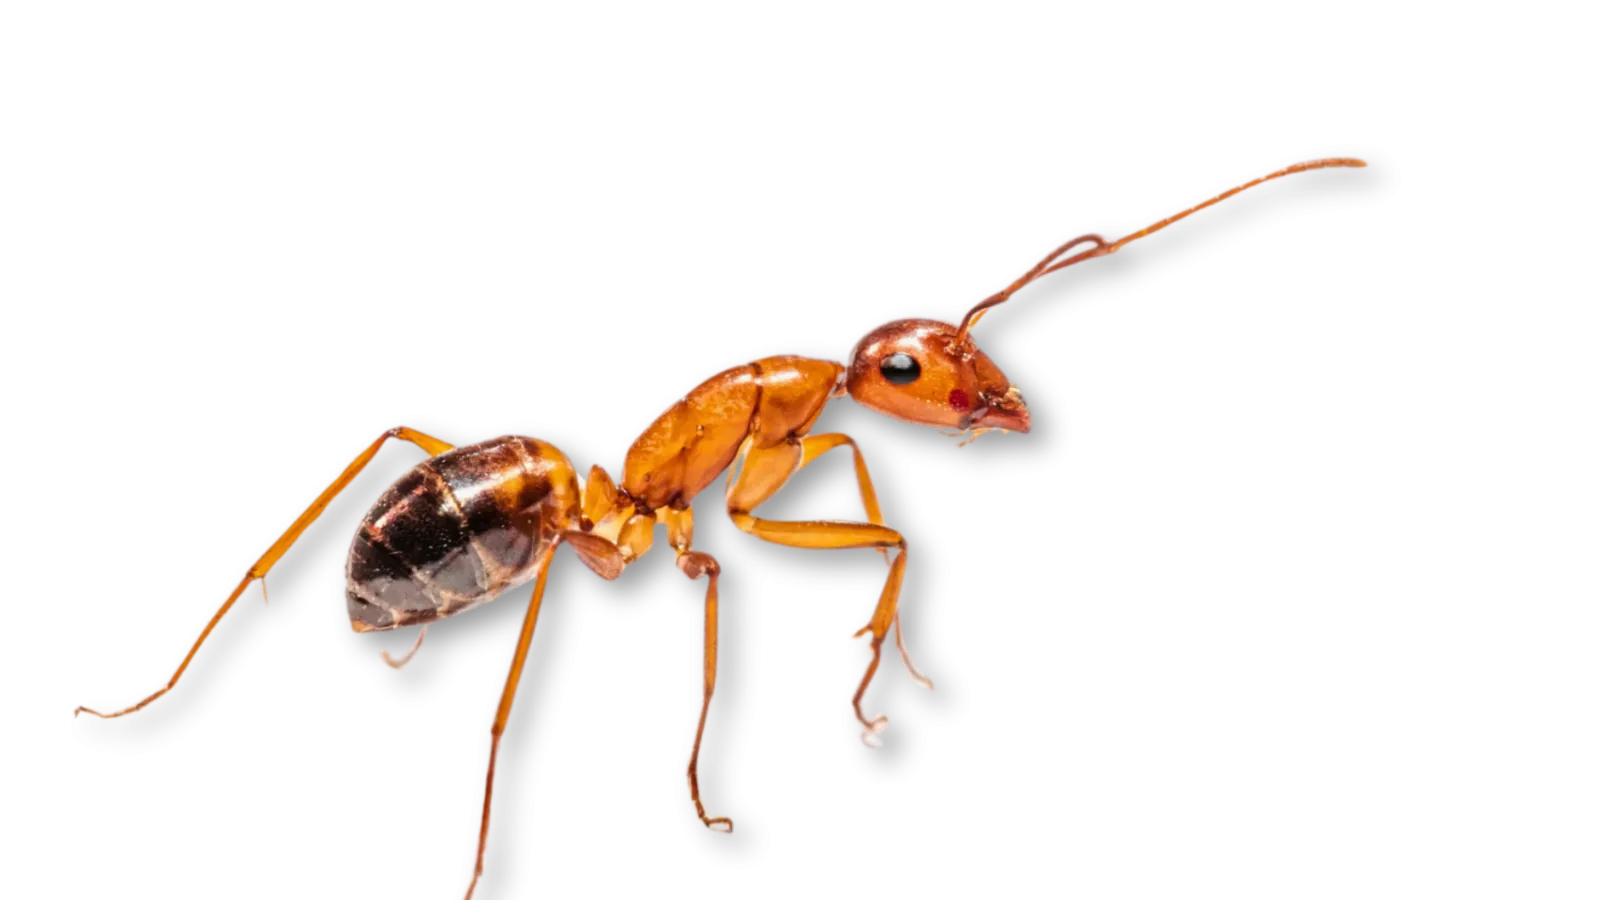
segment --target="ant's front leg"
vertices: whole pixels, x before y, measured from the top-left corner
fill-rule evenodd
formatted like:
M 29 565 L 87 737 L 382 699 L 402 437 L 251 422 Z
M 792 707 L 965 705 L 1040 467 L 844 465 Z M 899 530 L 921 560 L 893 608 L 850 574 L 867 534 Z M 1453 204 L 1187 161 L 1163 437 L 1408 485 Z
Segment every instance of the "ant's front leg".
M 853 709 L 864 727 L 863 742 L 877 747 L 877 734 L 888 724 L 885 716 L 868 719 L 861 708 L 861 700 L 879 665 L 882 643 L 898 616 L 898 601 L 906 563 L 906 542 L 900 533 L 881 524 L 832 521 L 778 521 L 756 518 L 750 512 L 775 494 L 809 458 L 802 441 L 795 439 L 770 448 L 745 450 L 740 475 L 730 483 L 727 496 L 728 514 L 739 529 L 768 541 L 789 546 L 817 549 L 840 549 L 864 547 L 898 550 L 890 565 L 890 570 L 871 621 L 856 636 L 872 632 L 871 660 L 853 699 Z M 818 436 L 818 449 L 810 458 L 834 446 L 849 442 L 830 436 Z M 877 503 L 868 479 L 863 485 L 863 501 L 871 515 Z M 858 456 L 858 479 L 866 474 Z
M 826 452 L 840 446 L 849 445 L 853 453 L 854 471 L 868 521 L 875 525 L 885 525 L 876 495 L 862 452 L 853 439 L 841 433 L 806 436 L 801 442 L 802 454 L 798 468 L 802 469 Z M 911 660 L 905 641 L 902 624 L 897 609 L 892 625 L 895 634 L 897 650 L 907 671 L 918 685 L 929 690 L 934 688 L 933 682 L 919 671 Z M 887 548 L 879 547 L 879 552 L 888 561 Z

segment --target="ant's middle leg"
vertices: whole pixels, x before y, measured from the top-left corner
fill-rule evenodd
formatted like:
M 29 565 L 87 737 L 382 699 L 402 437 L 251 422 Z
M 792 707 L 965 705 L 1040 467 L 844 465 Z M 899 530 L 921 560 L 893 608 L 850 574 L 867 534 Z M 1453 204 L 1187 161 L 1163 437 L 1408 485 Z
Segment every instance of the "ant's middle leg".
M 877 734 L 888 724 L 885 716 L 868 719 L 860 706 L 865 692 L 876 672 L 881 656 L 881 645 L 898 616 L 898 601 L 906 565 L 906 542 L 900 533 L 881 524 L 832 521 L 779 521 L 759 519 L 750 512 L 776 493 L 799 468 L 805 455 L 801 441 L 793 441 L 765 449 L 746 451 L 738 478 L 730 482 L 727 497 L 727 512 L 737 527 L 764 540 L 789 546 L 816 549 L 877 548 L 898 550 L 891 563 L 890 570 L 871 620 L 856 635 L 872 633 L 871 660 L 853 698 L 853 710 L 864 727 L 863 742 L 877 747 Z
M 677 553 L 677 565 L 689 579 L 694 580 L 704 575 L 708 580 L 705 602 L 704 681 L 703 700 L 687 774 L 692 800 L 699 816 L 706 827 L 717 831 L 732 832 L 733 824 L 730 818 L 708 816 L 700 796 L 698 780 L 698 759 L 716 679 L 718 635 L 717 605 L 718 601 L 717 581 L 721 569 L 715 558 L 705 553 L 691 550 L 693 527 L 692 510 L 662 510 L 662 516 L 668 527 L 669 541 Z

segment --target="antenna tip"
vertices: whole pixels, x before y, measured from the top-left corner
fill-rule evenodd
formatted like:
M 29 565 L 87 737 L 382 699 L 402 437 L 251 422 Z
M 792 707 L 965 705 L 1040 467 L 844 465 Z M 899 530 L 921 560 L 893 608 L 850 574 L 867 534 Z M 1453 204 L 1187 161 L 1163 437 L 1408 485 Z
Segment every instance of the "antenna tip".
M 1282 167 L 1292 172 L 1325 170 L 1325 168 L 1365 168 L 1372 164 L 1359 157 L 1317 157 L 1317 159 L 1304 160 Z

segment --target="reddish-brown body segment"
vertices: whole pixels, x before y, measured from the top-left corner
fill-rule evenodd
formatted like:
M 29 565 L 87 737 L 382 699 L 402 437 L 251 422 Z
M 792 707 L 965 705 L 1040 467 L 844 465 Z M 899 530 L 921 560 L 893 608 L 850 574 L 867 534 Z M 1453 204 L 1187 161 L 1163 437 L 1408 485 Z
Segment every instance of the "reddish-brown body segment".
M 836 393 L 844 367 L 836 363 L 793 356 L 767 358 L 722 372 L 707 380 L 662 414 L 632 445 L 625 459 L 621 489 L 644 515 L 663 507 L 686 509 L 694 497 L 727 469 L 748 437 L 753 448 L 760 449 L 808 432 L 830 397 Z
M 985 313 L 1040 276 L 1110 253 L 1247 188 L 1286 175 L 1325 167 L 1364 166 L 1358 159 L 1330 159 L 1298 164 L 1250 182 L 1114 242 L 1089 234 L 1064 244 L 1003 290 L 973 306 L 958 326 L 927 319 L 902 319 L 873 330 L 856 344 L 848 365 L 797 356 L 770 357 L 719 373 L 699 385 L 655 420 L 627 450 L 620 487 L 597 465 L 581 485 L 570 462 L 556 447 L 532 438 L 506 437 L 459 448 L 406 427 L 392 428 L 369 445 L 258 560 L 215 613 L 165 687 L 132 706 L 107 715 L 81 706 L 76 711 L 112 719 L 141 709 L 173 688 L 209 635 L 251 582 L 264 576 L 391 437 L 411 442 L 430 455 L 386 491 L 369 512 L 353 541 L 347 565 L 347 602 L 356 631 L 388 630 L 456 615 L 531 579 L 535 584 L 493 723 L 476 865 L 466 896 L 469 900 L 482 873 L 497 756 L 532 639 L 553 554 L 564 543 L 602 578 L 613 579 L 651 548 L 656 524 L 665 525 L 679 568 L 690 580 L 705 577 L 704 697 L 686 775 L 696 812 L 708 828 L 732 831 L 729 819 L 708 816 L 699 796 L 698 757 L 716 677 L 719 563 L 693 548 L 692 499 L 738 461 L 742 461 L 726 492 L 726 512 L 739 529 L 770 542 L 811 549 L 875 548 L 888 559 L 890 568 L 873 614 L 856 636 L 870 635 L 870 661 L 851 702 L 872 746 L 887 720 L 863 713 L 862 699 L 879 665 L 882 644 L 892 629 L 904 664 L 920 684 L 932 686 L 911 664 L 899 625 L 899 596 L 907 561 L 905 537 L 885 524 L 861 450 L 846 434 L 809 434 L 829 399 L 844 396 L 901 421 L 952 428 L 976 436 L 990 430 L 1028 431 L 1031 418 L 1020 391 L 972 341 L 969 331 Z M 800 470 L 831 449 L 849 445 L 866 521 L 771 521 L 753 514 Z

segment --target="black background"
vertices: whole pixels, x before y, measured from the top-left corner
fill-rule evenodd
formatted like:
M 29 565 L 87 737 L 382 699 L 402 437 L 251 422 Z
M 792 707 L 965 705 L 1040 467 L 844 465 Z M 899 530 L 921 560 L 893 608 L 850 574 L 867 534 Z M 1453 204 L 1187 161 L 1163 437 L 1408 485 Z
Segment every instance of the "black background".
M 884 567 L 871 552 L 793 552 L 739 536 L 720 514 L 718 487 L 700 497 L 698 544 L 724 563 L 722 671 L 702 769 L 710 808 L 739 822 L 734 839 L 702 831 L 684 798 L 682 768 L 698 702 L 699 596 L 659 548 L 610 586 L 560 556 L 502 759 L 485 900 L 527 894 L 560 870 L 614 886 L 731 882 L 743 863 L 758 863 L 758 887 L 871 862 L 1010 878 L 1072 871 L 1128 885 L 1172 871 L 1256 871 L 1259 860 L 1297 860 L 1316 872 L 1387 850 L 1350 821 L 1370 815 L 1387 730 L 1370 702 L 1386 612 L 1351 572 L 1376 551 L 1359 526 L 1365 478 L 1388 437 L 1362 404 L 1384 347 L 1381 250 L 1361 242 L 1395 173 L 1362 113 L 1312 106 L 1294 133 L 1175 123 L 1162 139 L 1117 140 L 938 119 L 634 119 L 626 131 L 524 122 L 491 132 L 371 115 L 356 104 L 290 126 L 132 118 L 68 158 L 80 173 L 58 229 L 76 255 L 60 286 L 108 303 L 76 331 L 66 362 L 94 388 L 51 410 L 81 508 L 54 682 L 66 700 L 112 709 L 157 686 L 246 565 L 381 428 L 405 422 L 457 443 L 527 431 L 618 472 L 622 449 L 660 409 L 714 370 L 774 351 L 842 358 L 862 331 L 899 314 L 954 318 L 1070 233 L 1126 231 L 1288 161 L 1329 154 L 1365 154 L 1374 168 L 1302 176 L 1262 187 L 1130 249 L 1042 282 L 986 318 L 975 335 L 1033 402 L 1036 431 L 965 447 L 840 402 L 818 424 L 860 437 L 889 515 L 914 547 L 904 599 L 911 649 L 943 690 L 918 693 L 889 655 L 868 702 L 894 719 L 882 752 L 862 749 L 846 701 L 867 654 L 844 636 L 869 613 Z M 392 444 L 273 572 L 271 610 L 248 593 L 171 695 L 132 719 L 64 723 L 58 750 L 73 782 L 60 833 L 75 854 L 74 890 L 146 888 L 174 898 L 295 890 L 454 898 L 469 868 L 489 721 L 527 591 L 435 628 L 411 669 L 391 674 L 373 655 L 411 637 L 350 635 L 341 607 L 341 555 L 364 509 L 419 453 Z M 857 516 L 847 457 L 818 462 L 764 510 L 770 517 Z

